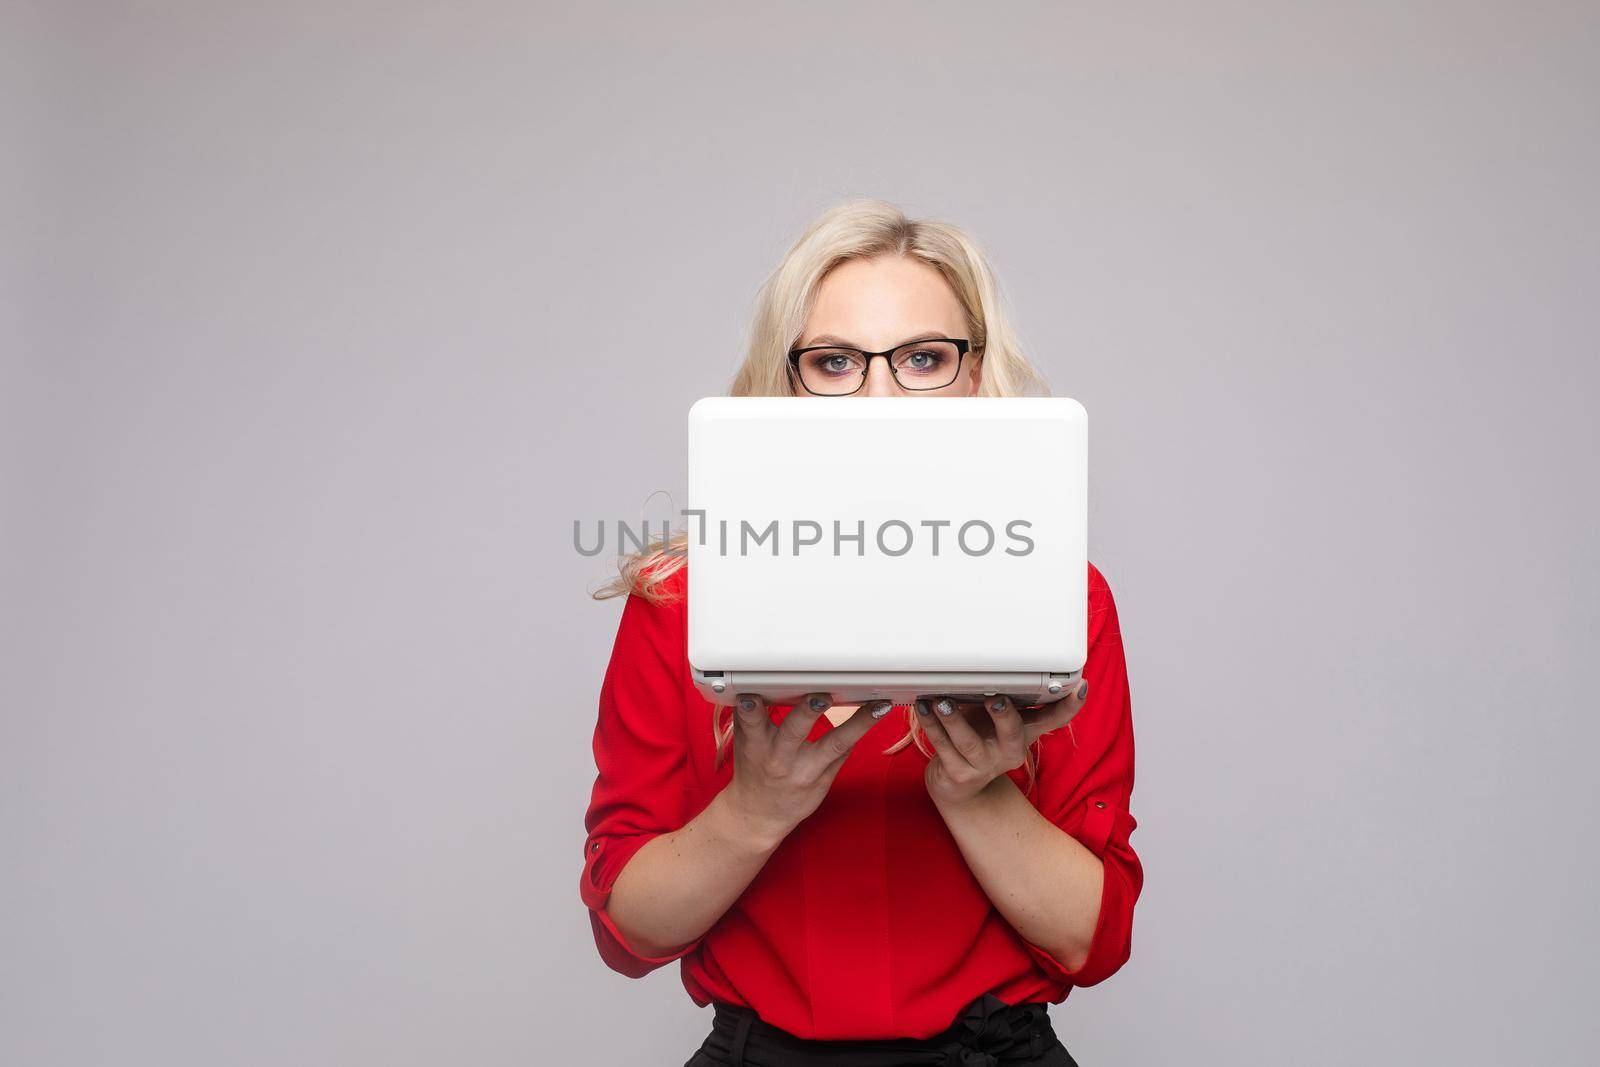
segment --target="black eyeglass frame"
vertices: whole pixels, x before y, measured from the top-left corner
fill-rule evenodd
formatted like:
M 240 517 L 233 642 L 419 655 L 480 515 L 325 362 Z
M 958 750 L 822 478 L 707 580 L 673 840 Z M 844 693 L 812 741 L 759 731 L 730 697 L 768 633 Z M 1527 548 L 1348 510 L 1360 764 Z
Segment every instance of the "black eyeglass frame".
M 891 374 L 900 387 L 909 391 L 929 391 L 945 388 L 952 384 L 959 375 L 964 357 L 974 350 L 970 340 L 961 338 L 924 338 L 917 341 L 907 342 L 884 351 L 872 352 L 841 345 L 821 345 L 789 350 L 788 355 L 789 363 L 797 380 L 808 393 L 817 396 L 850 396 L 862 388 L 870 371 L 872 358 L 881 356 L 888 360 Z M 891 357 L 895 352 L 921 344 L 928 344 L 941 341 L 956 344 L 958 352 L 957 362 L 950 381 L 937 386 L 919 387 L 909 387 L 900 382 Z M 808 352 L 820 350 L 853 352 L 863 356 L 865 362 L 860 381 L 854 389 L 844 393 L 818 393 L 807 386 L 799 366 L 800 357 Z

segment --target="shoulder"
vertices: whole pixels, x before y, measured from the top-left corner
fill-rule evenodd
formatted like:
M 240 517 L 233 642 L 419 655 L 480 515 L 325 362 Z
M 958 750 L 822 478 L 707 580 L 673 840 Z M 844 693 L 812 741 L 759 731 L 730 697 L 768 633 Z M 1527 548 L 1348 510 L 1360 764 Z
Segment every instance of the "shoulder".
M 649 627 L 681 644 L 686 640 L 688 578 L 686 565 L 682 558 L 654 560 L 638 573 L 633 589 L 626 595 L 627 605 L 624 613 L 649 618 Z
M 686 562 L 680 562 L 674 569 L 668 561 L 660 565 L 660 569 L 666 572 L 657 585 L 658 594 L 680 614 L 685 611 L 688 592 L 688 567 Z
M 1109 587 L 1102 571 L 1090 560 L 1087 564 L 1088 586 L 1090 594 L 1092 597 L 1098 593 L 1109 592 Z
M 629 599 L 641 599 L 655 605 L 681 604 L 687 593 L 687 563 L 680 557 L 660 556 L 642 564 L 634 577 L 634 582 L 629 594 Z
M 1098 602 L 1110 601 L 1113 597 L 1108 581 L 1102 571 L 1091 560 L 1087 565 L 1087 585 L 1089 601 L 1092 605 Z
M 618 634 L 619 645 L 642 642 L 664 649 L 670 645 L 683 643 L 686 624 L 686 576 L 681 569 L 674 570 L 666 566 L 669 561 L 652 561 L 632 575 L 631 588 L 623 595 Z
M 1101 570 L 1092 561 L 1087 564 L 1087 600 L 1089 631 L 1089 640 L 1092 645 L 1103 633 L 1107 636 L 1117 636 L 1120 632 L 1116 605 L 1109 583 Z

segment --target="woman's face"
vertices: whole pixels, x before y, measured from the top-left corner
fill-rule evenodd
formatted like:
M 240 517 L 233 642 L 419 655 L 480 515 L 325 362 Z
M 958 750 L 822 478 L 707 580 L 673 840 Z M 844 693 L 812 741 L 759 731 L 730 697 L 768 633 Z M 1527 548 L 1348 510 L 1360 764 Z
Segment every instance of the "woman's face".
M 886 351 L 923 336 L 969 339 L 964 310 L 947 282 L 936 269 L 909 256 L 883 255 L 869 259 L 847 260 L 834 268 L 820 281 L 815 303 L 796 348 L 833 343 L 870 352 Z M 933 390 L 904 389 L 896 380 L 885 358 L 871 358 L 864 383 L 854 396 L 932 397 L 974 395 L 982 381 L 978 357 L 970 352 L 960 360 L 959 372 L 949 384 Z M 796 395 L 814 395 L 795 385 Z

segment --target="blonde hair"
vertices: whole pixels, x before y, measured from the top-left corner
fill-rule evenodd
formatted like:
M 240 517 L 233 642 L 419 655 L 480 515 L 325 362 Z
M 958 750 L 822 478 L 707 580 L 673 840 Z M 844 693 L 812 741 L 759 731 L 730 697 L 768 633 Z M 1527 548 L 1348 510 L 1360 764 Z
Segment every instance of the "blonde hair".
M 792 245 L 759 291 L 744 358 L 727 393 L 732 396 L 787 396 L 795 393 L 787 354 L 800 337 L 814 305 L 820 281 L 844 261 L 890 255 L 911 256 L 935 268 L 945 278 L 964 309 L 973 352 L 982 368 L 977 396 L 1049 395 L 1045 380 L 1022 353 L 1005 308 L 994 272 L 978 243 L 959 228 L 943 221 L 908 218 L 898 207 L 878 199 L 862 199 L 835 206 L 819 215 Z M 658 605 L 674 599 L 663 584 L 686 564 L 686 531 L 680 531 L 619 559 L 619 575 L 591 595 L 598 600 L 632 593 Z M 933 757 L 916 714 L 909 709 L 909 733 L 884 753 L 891 754 L 913 740 L 926 755 Z M 734 728 L 731 714 L 725 728 L 720 722 L 722 706 L 716 706 L 717 759 L 720 764 Z M 1036 773 L 1036 754 L 1030 745 L 1027 760 L 1030 790 Z

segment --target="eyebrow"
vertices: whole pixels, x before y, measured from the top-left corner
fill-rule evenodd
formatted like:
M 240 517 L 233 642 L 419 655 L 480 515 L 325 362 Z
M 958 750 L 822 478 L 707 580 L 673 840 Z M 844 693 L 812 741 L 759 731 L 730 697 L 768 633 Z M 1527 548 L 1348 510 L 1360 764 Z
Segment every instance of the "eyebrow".
M 813 347 L 821 345 L 830 345 L 860 349 L 861 346 L 837 336 L 828 334 L 817 336 L 797 347 L 804 348 Z M 942 338 L 946 336 L 943 332 L 930 330 L 921 333 L 902 341 L 897 347 L 923 340 Z

